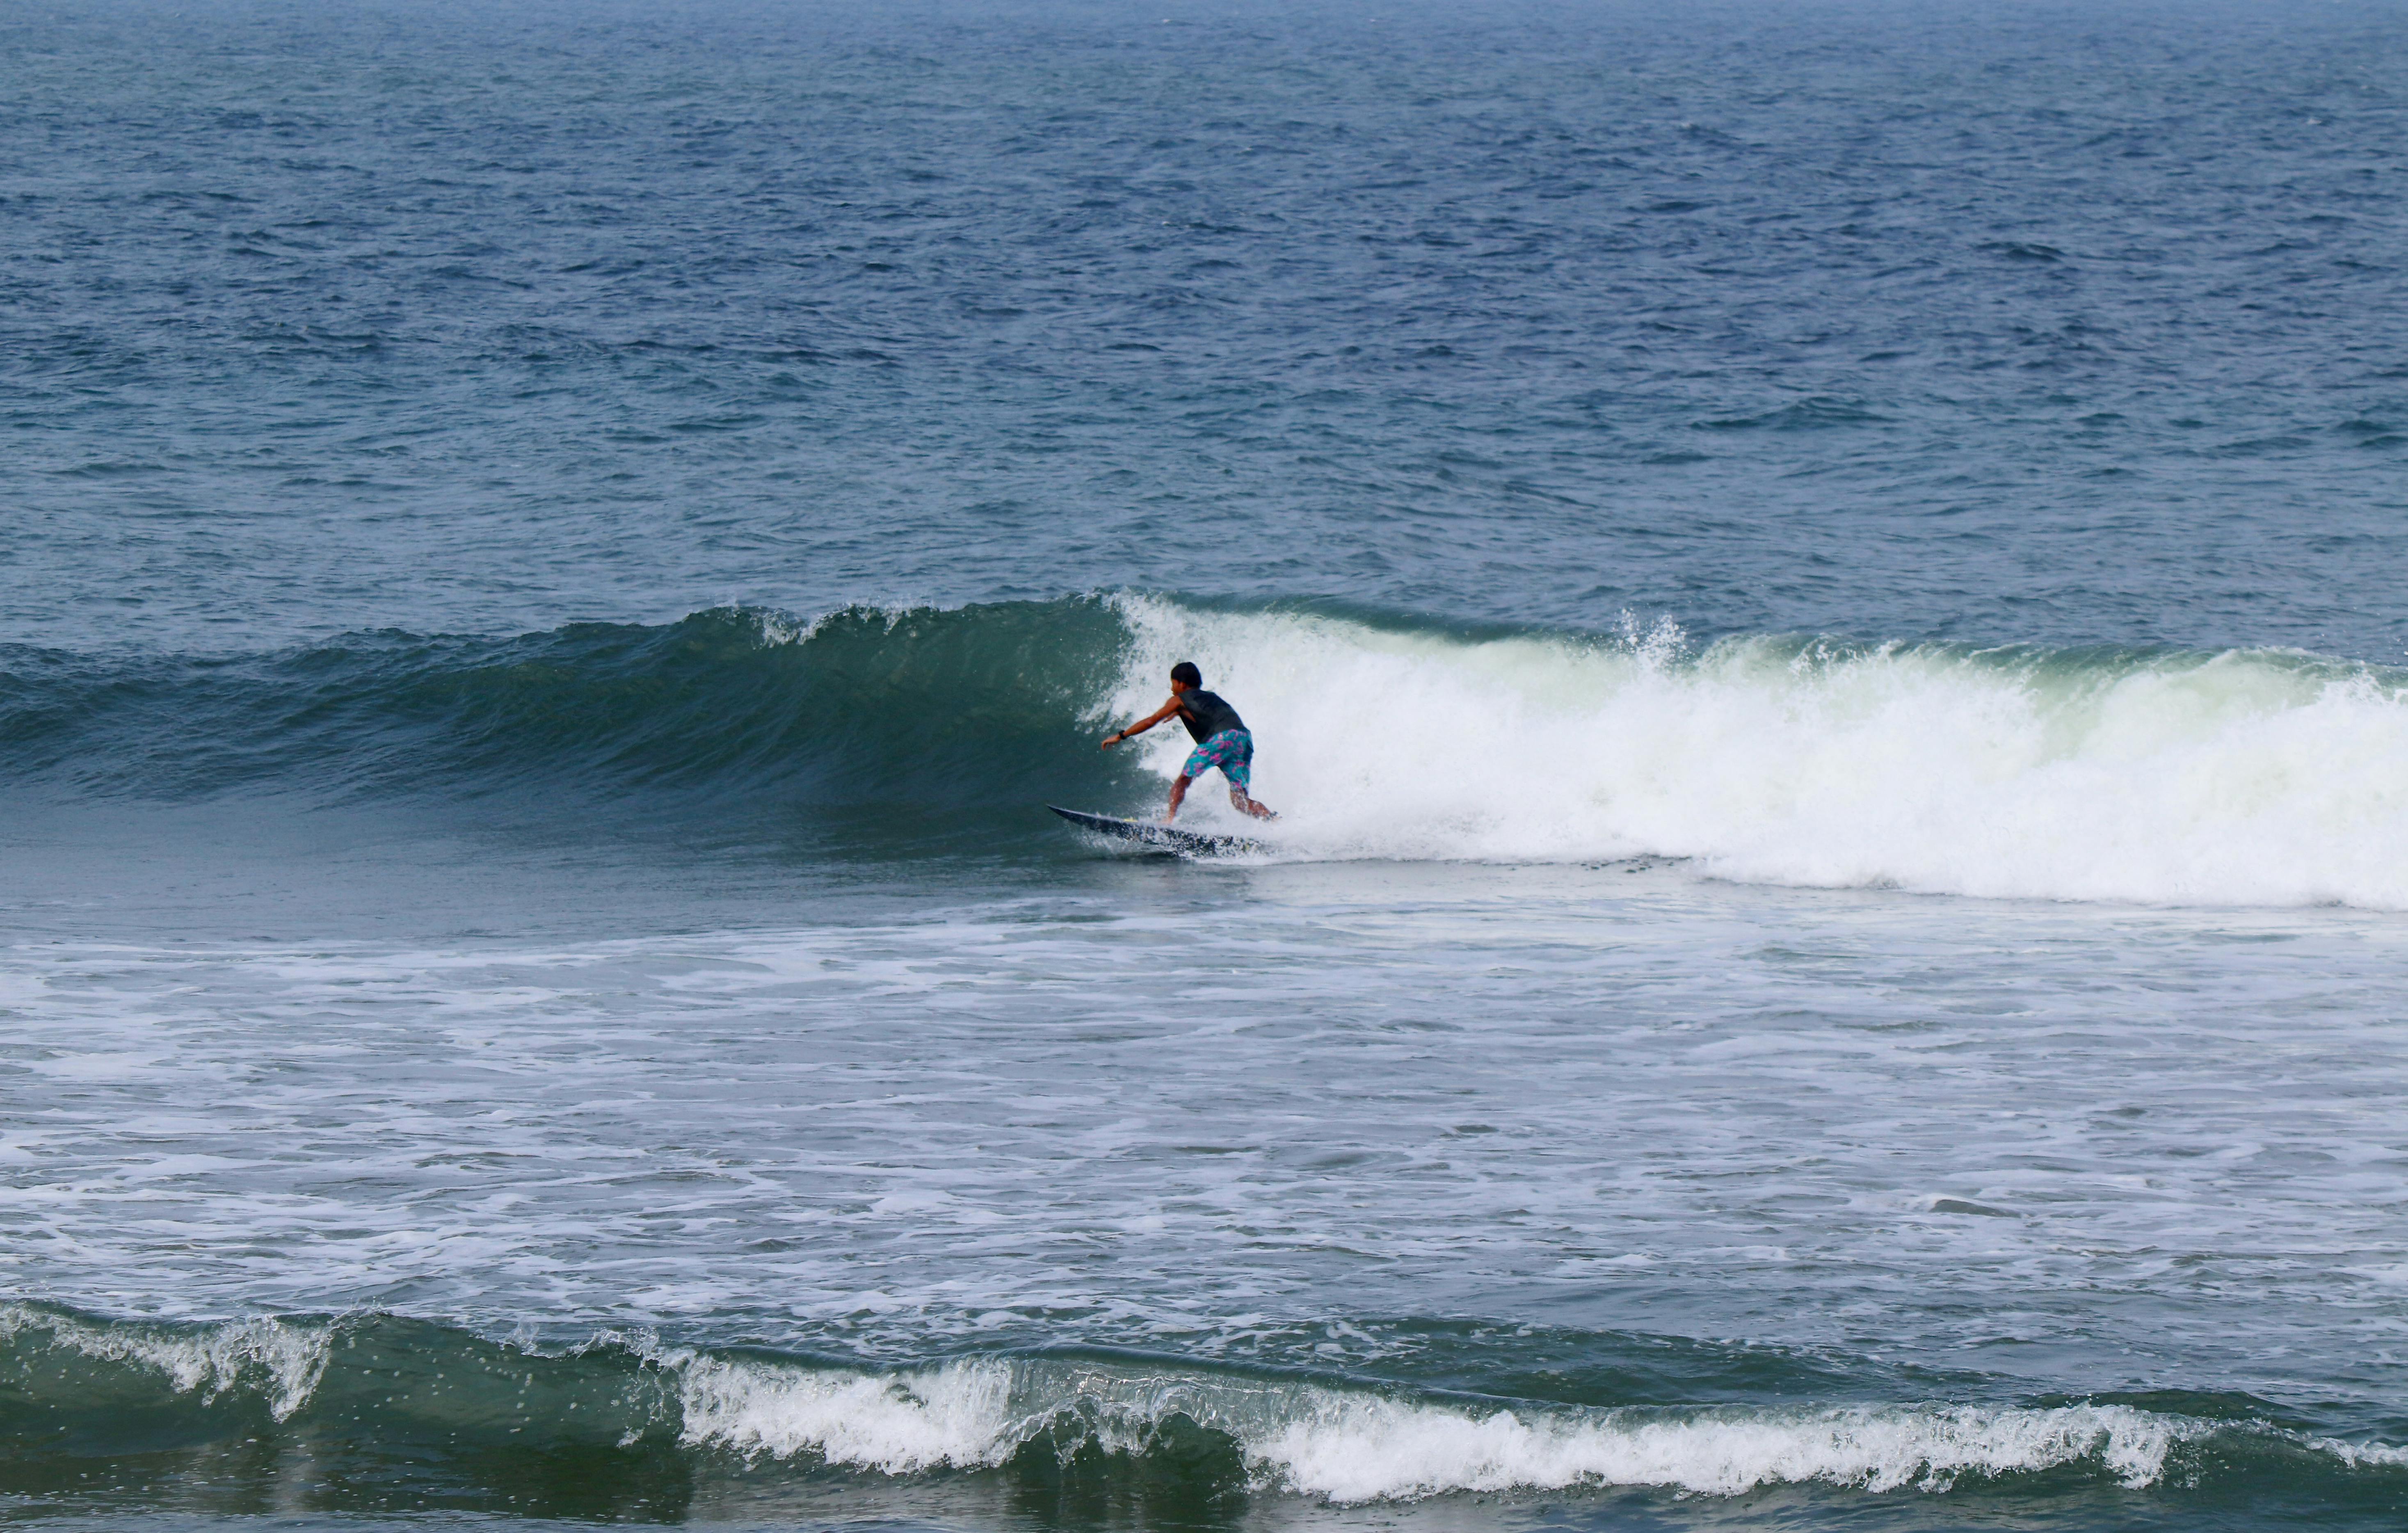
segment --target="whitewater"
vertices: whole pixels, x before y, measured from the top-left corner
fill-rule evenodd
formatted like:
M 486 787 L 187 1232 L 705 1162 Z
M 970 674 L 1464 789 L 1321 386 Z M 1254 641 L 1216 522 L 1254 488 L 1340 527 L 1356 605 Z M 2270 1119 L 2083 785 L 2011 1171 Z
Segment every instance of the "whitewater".
M 2408 745 L 2400 674 L 2297 652 L 2121 653 L 1732 638 L 1691 654 L 1670 623 L 1615 640 L 1536 637 L 1473 639 L 1283 615 L 1197 614 L 1172 602 L 1125 602 L 1131 661 L 1107 710 L 1115 718 L 1150 705 L 1172 657 L 1201 657 L 1214 681 L 1245 697 L 1276 751 L 1263 780 L 1295 803 L 1301 829 L 1280 842 L 1292 854 L 1560 860 L 1689 858 L 1711 876 L 1835 887 L 1879 887 L 1982 896 L 2253 905 L 2345 903 L 2397 910 L 2408 895 L 2408 808 L 2397 767 Z M 1149 761 L 1166 776 L 1178 771 L 1178 747 L 1155 745 Z

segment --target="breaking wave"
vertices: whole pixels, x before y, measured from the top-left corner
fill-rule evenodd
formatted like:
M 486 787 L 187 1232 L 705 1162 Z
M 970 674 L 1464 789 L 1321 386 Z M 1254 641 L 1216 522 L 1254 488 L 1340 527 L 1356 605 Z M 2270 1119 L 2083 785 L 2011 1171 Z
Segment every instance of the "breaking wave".
M 292 1474 L 285 1452 L 351 1482 L 402 1464 L 459 1497 L 523 1479 L 524 1455 L 580 1454 L 588 1492 L 621 1475 L 632 1497 L 656 1492 L 666 1464 L 681 1476 L 921 1479 L 995 1476 L 1024 1484 L 1074 1475 L 1170 1486 L 1187 1499 L 1270 1495 L 1340 1505 L 1410 1501 L 1461 1493 L 1566 1492 L 1636 1487 L 1722 1497 L 1784 1483 L 1857 1492 L 1979 1493 L 2039 1475 L 2130 1490 L 2274 1474 L 2343 1487 L 2367 1475 L 2396 1495 L 2408 1454 L 2383 1444 L 2340 1441 L 2273 1423 L 2114 1402 L 1647 1405 L 1573 1405 L 1440 1394 L 1174 1359 L 1045 1354 L 971 1356 L 885 1370 L 756 1351 L 705 1351 L 614 1335 L 553 1352 L 390 1315 L 183 1325 L 99 1320 L 50 1307 L 0 1306 L 0 1429 L 16 1449 L 0 1466 L 0 1494 L 55 1484 L 62 1467 L 152 1455 L 240 1443 L 258 1474 Z M 230 1473 L 222 1454 L 204 1472 Z
M 197 798 L 268 792 L 316 800 L 611 800 L 666 813 L 695 801 L 791 809 L 941 809 L 1026 836 L 1039 800 L 1129 811 L 1152 808 L 1187 748 L 1170 728 L 1103 755 L 1096 737 L 1158 701 L 1172 660 L 1195 658 L 1255 729 L 1258 795 L 1283 811 L 1271 857 L 1541 860 L 1686 859 L 1698 872 L 1737 880 L 2000 896 L 2182 903 L 2408 905 L 2408 678 L 2379 667 L 2291 652 L 1987 649 L 1742 636 L 1695 647 L 1670 624 L 1604 636 L 1456 629 L 1272 606 L 1239 608 L 1125 595 L 939 610 L 846 609 L 806 623 L 755 609 L 714 609 L 663 626 L 581 624 L 506 640 L 367 634 L 306 651 L 226 658 L 0 652 L 0 778 L 78 797 Z M 1197 813 L 1226 814 L 1207 791 Z
M 2292 652 L 2189 652 L 1852 644 L 1792 638 L 1732 638 L 1695 652 L 1670 624 L 1605 640 L 1535 634 L 1466 638 L 1301 615 L 1208 613 L 1164 601 L 1125 604 L 1134 636 L 1113 711 L 1134 709 L 1173 656 L 1194 656 L 1244 709 L 1258 737 L 1258 795 L 1293 816 L 1286 845 L 1313 854 L 1527 860 L 1690 858 L 1700 872 L 1742 881 L 2016 897 L 2180 903 L 2408 907 L 2408 675 Z M 1155 746 L 1155 770 L 1176 770 L 1177 747 Z

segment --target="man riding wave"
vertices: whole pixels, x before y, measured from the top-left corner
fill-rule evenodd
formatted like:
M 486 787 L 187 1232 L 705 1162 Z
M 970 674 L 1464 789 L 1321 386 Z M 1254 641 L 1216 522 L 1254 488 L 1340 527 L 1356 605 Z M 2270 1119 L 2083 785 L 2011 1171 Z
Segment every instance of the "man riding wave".
M 1241 812 L 1262 821 L 1277 818 L 1271 809 L 1249 796 L 1253 738 L 1237 711 L 1216 694 L 1203 690 L 1200 670 L 1191 662 L 1182 661 L 1170 671 L 1171 698 L 1153 714 L 1100 741 L 1105 750 L 1177 714 L 1197 743 L 1169 792 L 1165 822 L 1174 821 L 1190 783 L 1209 769 L 1219 768 L 1230 784 L 1230 803 Z

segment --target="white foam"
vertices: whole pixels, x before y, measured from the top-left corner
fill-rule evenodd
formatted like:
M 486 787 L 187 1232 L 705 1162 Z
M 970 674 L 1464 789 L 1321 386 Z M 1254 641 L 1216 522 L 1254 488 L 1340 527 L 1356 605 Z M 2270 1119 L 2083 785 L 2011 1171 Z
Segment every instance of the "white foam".
M 2306 1446 L 2315 1451 L 2329 1454 L 2352 1468 L 2396 1469 L 2408 1468 L 2408 1448 L 2376 1443 L 2361 1443 L 2323 1437 L 2311 1437 L 2303 1440 Z
M 2206 1429 L 2201 1425 L 2118 1407 L 2073 1407 L 2047 1410 L 1960 1407 L 1884 1408 L 1791 1412 L 1730 1412 L 1672 1420 L 1562 1418 L 1501 1411 L 1486 1415 L 1381 1400 L 1336 1400 L 1247 1450 L 1287 1486 L 1342 1503 L 1408 1498 L 1449 1492 L 1570 1488 L 1578 1485 L 1648 1486 L 1727 1496 L 1772 1483 L 1819 1482 L 1881 1492 L 1912 1484 L 1942 1491 L 1959 1475 L 2030 1471 L 2093 1460 L 2133 1487 L 2157 1481 L 2172 1446 Z
M 1702 872 L 1749 881 L 2007 896 L 2210 904 L 2348 904 L 2408 909 L 2408 698 L 2368 669 L 2281 653 L 2083 661 L 1906 647 L 1836 652 L 1755 640 L 1726 642 L 1690 658 L 1667 630 L 1610 643 L 1525 638 L 1470 640 L 1303 615 L 1211 613 L 1145 596 L 1116 603 L 1133 636 L 1122 679 L 1101 711 L 1121 718 L 1159 702 L 1168 664 L 1192 657 L 1244 713 L 1257 736 L 1256 795 L 1286 813 L 1278 845 L 1295 855 L 1586 861 L 1646 855 L 1693 859 Z M 1143 743 L 1148 765 L 1170 777 L 1188 745 L 1161 730 Z
M 685 1443 L 783 1458 L 812 1453 L 834 1464 L 901 1474 L 943 1468 L 968 1468 L 996 1464 L 1016 1446 L 1008 1405 L 1012 1371 L 1000 1362 L 974 1361 L 908 1372 L 870 1373 L 788 1367 L 687 1354 L 676 1357 Z
M 305 1405 L 323 1374 L 330 1352 L 330 1331 L 323 1324 L 298 1324 L 266 1317 L 178 1330 L 122 1323 L 105 1325 L 12 1304 L 0 1306 L 0 1338 L 13 1340 L 28 1333 L 48 1333 L 51 1344 L 95 1359 L 130 1364 L 160 1372 L 178 1394 L 196 1394 L 211 1401 L 248 1383 L 260 1386 L 274 1418 L 282 1421 Z
M 1130 1449 L 1174 1412 L 1233 1438 L 1260 1485 L 1341 1503 L 1403 1500 L 1452 1493 L 1641 1485 L 1729 1497 L 1765 1484 L 1818 1482 L 1881 1492 L 1912 1484 L 1940 1492 L 1966 1474 L 1995 1475 L 2091 1462 L 2134 1488 L 2157 1481 L 2174 1446 L 2215 1430 L 2212 1424 L 2112 1405 L 2040 1409 L 1934 1405 L 1784 1411 L 1722 1410 L 1686 1414 L 1567 1409 L 1484 1411 L 1293 1383 L 1036 1362 L 968 1361 L 915 1371 L 864 1372 L 678 1354 L 685 1442 L 780 1458 L 802 1456 L 892 1474 L 996 1466 L 1030 1437 L 1068 1412 L 1107 1448 Z

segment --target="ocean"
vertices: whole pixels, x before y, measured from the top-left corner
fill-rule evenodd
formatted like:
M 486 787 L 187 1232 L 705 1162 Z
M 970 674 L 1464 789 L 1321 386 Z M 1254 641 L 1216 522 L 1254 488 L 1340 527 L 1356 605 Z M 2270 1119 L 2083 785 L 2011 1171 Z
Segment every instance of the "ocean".
M 0 1520 L 84 1528 L 479 1530 L 629 1523 L 990 1533 L 2396 1530 L 2408 1510 L 2408 26 L 2389 4 L 1244 0 L 21 0 L 0 26 Z M 1190 744 L 1173 724 L 1106 752 L 1188 659 L 1247 719 L 1268 824 L 1255 850 L 1190 858 L 1096 841 L 1045 807 L 1154 814 Z M 1213 778 L 1182 822 L 1240 828 Z

